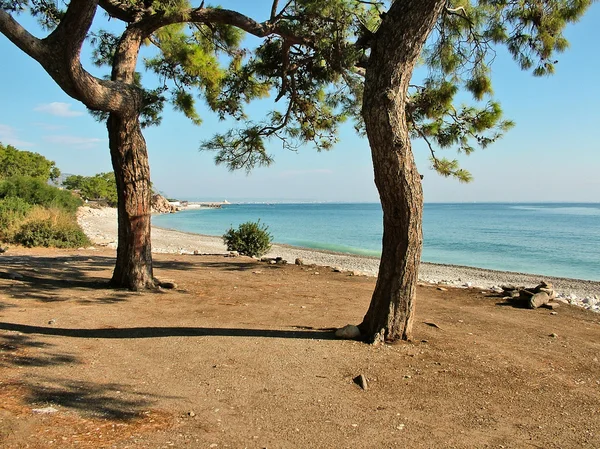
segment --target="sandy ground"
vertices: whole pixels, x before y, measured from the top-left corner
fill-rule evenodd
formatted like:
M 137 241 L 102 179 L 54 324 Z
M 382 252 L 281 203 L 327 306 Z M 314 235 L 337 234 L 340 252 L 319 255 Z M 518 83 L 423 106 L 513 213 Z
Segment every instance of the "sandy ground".
M 555 289 L 564 301 L 596 311 L 600 311 L 600 282 L 586 281 L 526 274 L 440 264 L 422 263 L 419 274 L 421 281 L 452 286 L 490 288 L 508 284 L 530 286 L 537 285 L 541 279 L 553 283 Z M 306 264 L 335 267 L 361 274 L 376 276 L 378 271 L 379 259 L 375 258 L 311 250 L 275 244 L 267 257 L 282 257 L 292 263 L 299 257 Z M 153 227 L 152 232 L 153 253 L 191 254 L 195 251 L 206 254 L 220 254 L 228 252 L 221 238 L 181 232 Z M 84 207 L 79 210 L 78 217 L 80 225 L 95 244 L 116 248 L 117 236 L 117 211 L 111 208 L 95 209 Z
M 413 341 L 376 347 L 353 341 L 336 340 L 330 329 L 359 322 L 367 309 L 376 279 L 319 267 L 267 264 L 243 257 L 154 254 L 154 270 L 159 279 L 177 281 L 177 289 L 138 293 L 106 288 L 115 262 L 115 250 L 100 247 L 94 250 L 12 249 L 0 256 L 0 448 L 253 448 L 600 448 L 600 315 L 564 304 L 556 310 L 514 308 L 497 296 L 476 288 L 439 290 L 435 285 L 418 286 Z M 368 379 L 367 391 L 352 382 L 360 373 Z

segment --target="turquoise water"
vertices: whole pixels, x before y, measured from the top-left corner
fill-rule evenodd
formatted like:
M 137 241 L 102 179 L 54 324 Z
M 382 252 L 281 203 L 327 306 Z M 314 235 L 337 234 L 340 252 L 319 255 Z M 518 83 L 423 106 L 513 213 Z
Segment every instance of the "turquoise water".
M 592 280 L 600 280 L 600 204 L 580 204 L 570 203 L 532 204 L 471 203 L 467 204 L 426 204 L 424 210 L 424 238 L 423 261 Z M 221 236 L 230 226 L 236 227 L 243 222 L 260 220 L 268 226 L 276 242 L 303 247 L 372 256 L 381 255 L 382 214 L 380 204 L 326 203 L 304 204 L 231 204 L 219 209 L 191 210 L 153 217 L 153 223 L 157 226 L 201 234 Z

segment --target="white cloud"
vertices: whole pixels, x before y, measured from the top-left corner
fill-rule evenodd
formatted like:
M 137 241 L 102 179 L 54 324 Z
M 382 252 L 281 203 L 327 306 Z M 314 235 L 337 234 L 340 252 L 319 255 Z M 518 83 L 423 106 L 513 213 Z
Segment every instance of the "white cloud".
M 71 110 L 71 104 L 59 102 L 54 102 L 46 104 L 41 104 L 35 107 L 34 111 L 42 112 L 61 117 L 74 117 L 84 115 L 84 112 Z
M 333 174 L 333 171 L 329 169 L 311 169 L 307 170 L 289 170 L 280 172 L 279 177 L 293 177 L 297 176 L 316 175 L 328 175 Z
M 89 138 L 67 135 L 51 135 L 49 136 L 44 136 L 44 140 L 51 143 L 68 146 L 75 148 L 82 149 L 88 149 L 93 147 L 97 144 L 104 141 L 106 139 L 94 138 Z
M 54 125 L 41 122 L 35 122 L 34 125 L 44 130 L 49 131 L 56 131 L 58 130 L 67 128 L 66 126 L 62 125 Z
M 34 145 L 33 143 L 21 140 L 17 137 L 16 130 L 8 125 L 0 124 L 0 141 L 5 145 L 12 145 L 16 147 L 30 147 Z

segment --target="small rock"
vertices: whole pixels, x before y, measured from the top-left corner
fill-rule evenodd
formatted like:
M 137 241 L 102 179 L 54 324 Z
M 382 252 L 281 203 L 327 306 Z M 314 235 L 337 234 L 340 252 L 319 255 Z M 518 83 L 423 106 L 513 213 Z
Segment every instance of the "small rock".
M 303 259 L 299 258 L 296 258 L 295 260 L 295 264 L 298 265 L 304 265 L 304 263 Z
M 549 336 L 553 338 L 557 338 L 559 336 L 555 333 L 551 333 Z
M 549 313 L 551 314 L 549 315 L 557 315 L 557 312 L 553 311 Z
M 47 407 L 35 409 L 32 409 L 32 412 L 38 414 L 50 414 L 58 412 L 58 410 L 53 407 L 49 407 L 51 406 Z
M 277 264 L 276 260 L 272 259 L 268 261 L 270 262 L 268 263 L 275 265 L 273 264 Z
M 342 271 L 339 267 L 333 267 L 332 270 L 333 272 L 337 272 L 338 273 Z
M 403 378 L 406 379 L 410 379 L 413 377 L 410 375 L 404 375 Z
M 443 287 L 437 287 L 437 290 L 442 291 L 448 291 L 448 289 Z
M 5 253 L 8 249 L 8 247 L 2 248 L 1 246 L 0 248 L 0 254 L 1 254 Z
M 56 322 L 56 320 L 54 319 L 52 319 L 48 321 L 49 326 L 50 325 L 54 325 Z
M 349 324 L 339 329 L 335 332 L 335 336 L 339 338 L 346 339 L 352 339 L 352 340 L 360 338 L 360 331 L 358 327 L 354 325 Z
M 238 257 L 240 255 L 238 251 L 230 251 L 229 253 L 229 257 Z
M 405 428 L 405 424 L 402 423 L 400 424 L 395 428 L 398 430 L 403 430 Z
M 543 307 L 554 310 L 560 307 L 560 304 L 556 302 L 550 302 L 548 303 L 543 305 Z
M 314 275 L 319 275 L 320 274 L 317 270 L 316 272 L 315 270 Z
M 193 417 L 197 416 L 196 415 L 194 411 L 190 411 L 186 414 L 188 414 L 188 416 Z
M 159 285 L 161 288 L 168 289 L 175 289 L 177 288 L 177 284 L 173 282 L 168 281 L 166 282 L 160 282 Z
M 368 385 L 366 377 L 362 374 L 360 374 L 353 379 L 354 383 L 355 383 L 364 390 L 366 391 L 368 389 Z

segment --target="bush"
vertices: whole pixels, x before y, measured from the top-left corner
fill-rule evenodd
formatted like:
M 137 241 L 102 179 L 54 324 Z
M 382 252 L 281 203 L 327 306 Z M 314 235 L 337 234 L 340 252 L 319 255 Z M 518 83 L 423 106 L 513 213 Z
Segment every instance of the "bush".
M 83 204 L 80 198 L 74 196 L 71 192 L 53 187 L 47 184 L 42 179 L 22 176 L 16 176 L 0 181 L 0 199 L 12 197 L 20 198 L 31 205 L 38 205 L 48 207 L 55 207 L 63 209 L 67 211 L 74 212 L 77 208 Z
M 236 251 L 242 254 L 253 257 L 254 256 L 259 257 L 271 250 L 272 236 L 268 231 L 268 226 L 260 224 L 260 220 L 257 222 L 247 222 L 239 225 L 237 231 L 231 227 L 223 236 L 223 240 L 229 251 Z
M 89 245 L 90 243 L 87 237 L 79 227 L 75 223 L 71 224 L 56 223 L 50 218 L 45 220 L 34 220 L 27 222 L 21 226 L 20 230 L 14 235 L 13 242 L 29 247 L 38 247 L 36 246 L 63 248 L 75 248 Z
M 20 225 L 31 209 L 33 207 L 20 198 L 12 197 L 0 199 L 0 237 L 4 240 L 10 240 Z
M 64 248 L 75 248 L 83 246 L 87 246 L 91 243 L 78 225 L 74 214 L 60 209 L 47 209 L 42 207 L 36 206 L 28 214 L 12 237 L 8 242 L 19 244 L 30 247 L 37 246 Z

